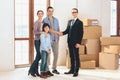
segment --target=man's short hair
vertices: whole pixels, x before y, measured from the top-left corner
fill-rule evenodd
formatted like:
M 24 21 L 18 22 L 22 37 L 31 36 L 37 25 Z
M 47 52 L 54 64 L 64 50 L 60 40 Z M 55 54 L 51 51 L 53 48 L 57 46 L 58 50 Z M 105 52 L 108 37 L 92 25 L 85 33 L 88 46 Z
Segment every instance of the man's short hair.
M 47 11 L 50 9 L 55 9 L 52 7 L 50 5 L 47 9 Z
M 72 10 L 76 10 L 78 14 L 78 9 L 77 8 L 73 8 Z

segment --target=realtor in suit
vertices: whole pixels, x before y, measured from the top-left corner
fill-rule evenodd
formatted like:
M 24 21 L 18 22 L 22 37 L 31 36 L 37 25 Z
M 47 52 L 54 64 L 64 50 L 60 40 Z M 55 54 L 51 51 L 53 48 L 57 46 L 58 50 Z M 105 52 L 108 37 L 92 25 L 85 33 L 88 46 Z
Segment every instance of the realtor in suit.
M 77 8 L 73 8 L 72 11 L 72 16 L 75 18 L 70 20 L 69 19 L 68 24 L 66 30 L 59 34 L 60 35 L 64 35 L 68 34 L 68 39 L 67 40 L 69 49 L 70 55 L 71 66 L 70 71 L 64 73 L 67 74 L 73 74 L 73 77 L 79 76 L 78 75 L 80 65 L 79 52 L 78 54 L 79 47 L 81 43 L 83 36 L 83 24 L 78 18 L 78 9 Z

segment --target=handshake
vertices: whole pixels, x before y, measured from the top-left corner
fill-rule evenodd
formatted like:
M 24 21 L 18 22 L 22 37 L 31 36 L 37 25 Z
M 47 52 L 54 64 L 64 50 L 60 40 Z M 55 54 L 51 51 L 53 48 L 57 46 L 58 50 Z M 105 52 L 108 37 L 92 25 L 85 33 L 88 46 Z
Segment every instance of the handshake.
M 52 29 L 50 29 L 50 33 L 51 32 L 55 34 L 58 34 L 59 36 L 63 36 L 63 33 L 59 31 L 56 31 Z
M 58 32 L 57 30 L 56 34 L 60 35 L 58 36 L 63 36 L 63 33 L 62 32 Z

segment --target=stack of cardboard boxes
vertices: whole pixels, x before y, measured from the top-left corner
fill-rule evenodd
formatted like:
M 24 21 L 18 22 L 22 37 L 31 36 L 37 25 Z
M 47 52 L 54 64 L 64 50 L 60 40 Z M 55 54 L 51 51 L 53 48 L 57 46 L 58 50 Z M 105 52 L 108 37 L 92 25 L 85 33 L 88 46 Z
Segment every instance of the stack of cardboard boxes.
M 79 49 L 80 64 L 80 68 L 88 69 L 95 68 L 97 67 L 95 66 L 99 66 L 99 54 L 98 54 L 100 51 L 100 42 L 101 32 L 101 28 L 102 27 L 98 26 L 98 21 L 95 19 L 90 19 L 92 20 L 88 19 L 90 20 L 84 20 L 83 22 L 84 26 L 86 25 L 87 27 L 84 27 L 84 33 L 82 43 Z M 69 69 L 70 67 L 70 61 L 68 49 L 67 50 L 67 60 L 66 65 Z
M 118 69 L 119 65 L 118 63 L 119 61 L 120 45 L 120 37 L 102 37 L 100 38 L 101 44 L 101 52 L 99 54 L 99 67 L 105 69 L 109 69 L 113 70 Z

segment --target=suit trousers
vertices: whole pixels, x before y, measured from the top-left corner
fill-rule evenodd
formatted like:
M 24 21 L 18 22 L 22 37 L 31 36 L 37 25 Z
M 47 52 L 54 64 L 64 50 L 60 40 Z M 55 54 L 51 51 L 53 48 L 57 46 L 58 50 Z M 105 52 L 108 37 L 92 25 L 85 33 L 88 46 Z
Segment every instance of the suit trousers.
M 68 44 L 70 55 L 71 66 L 70 71 L 74 72 L 78 72 L 79 71 L 80 63 L 79 55 L 78 51 L 79 49 L 75 47 L 75 45 L 70 44 L 72 43 L 68 43 Z

